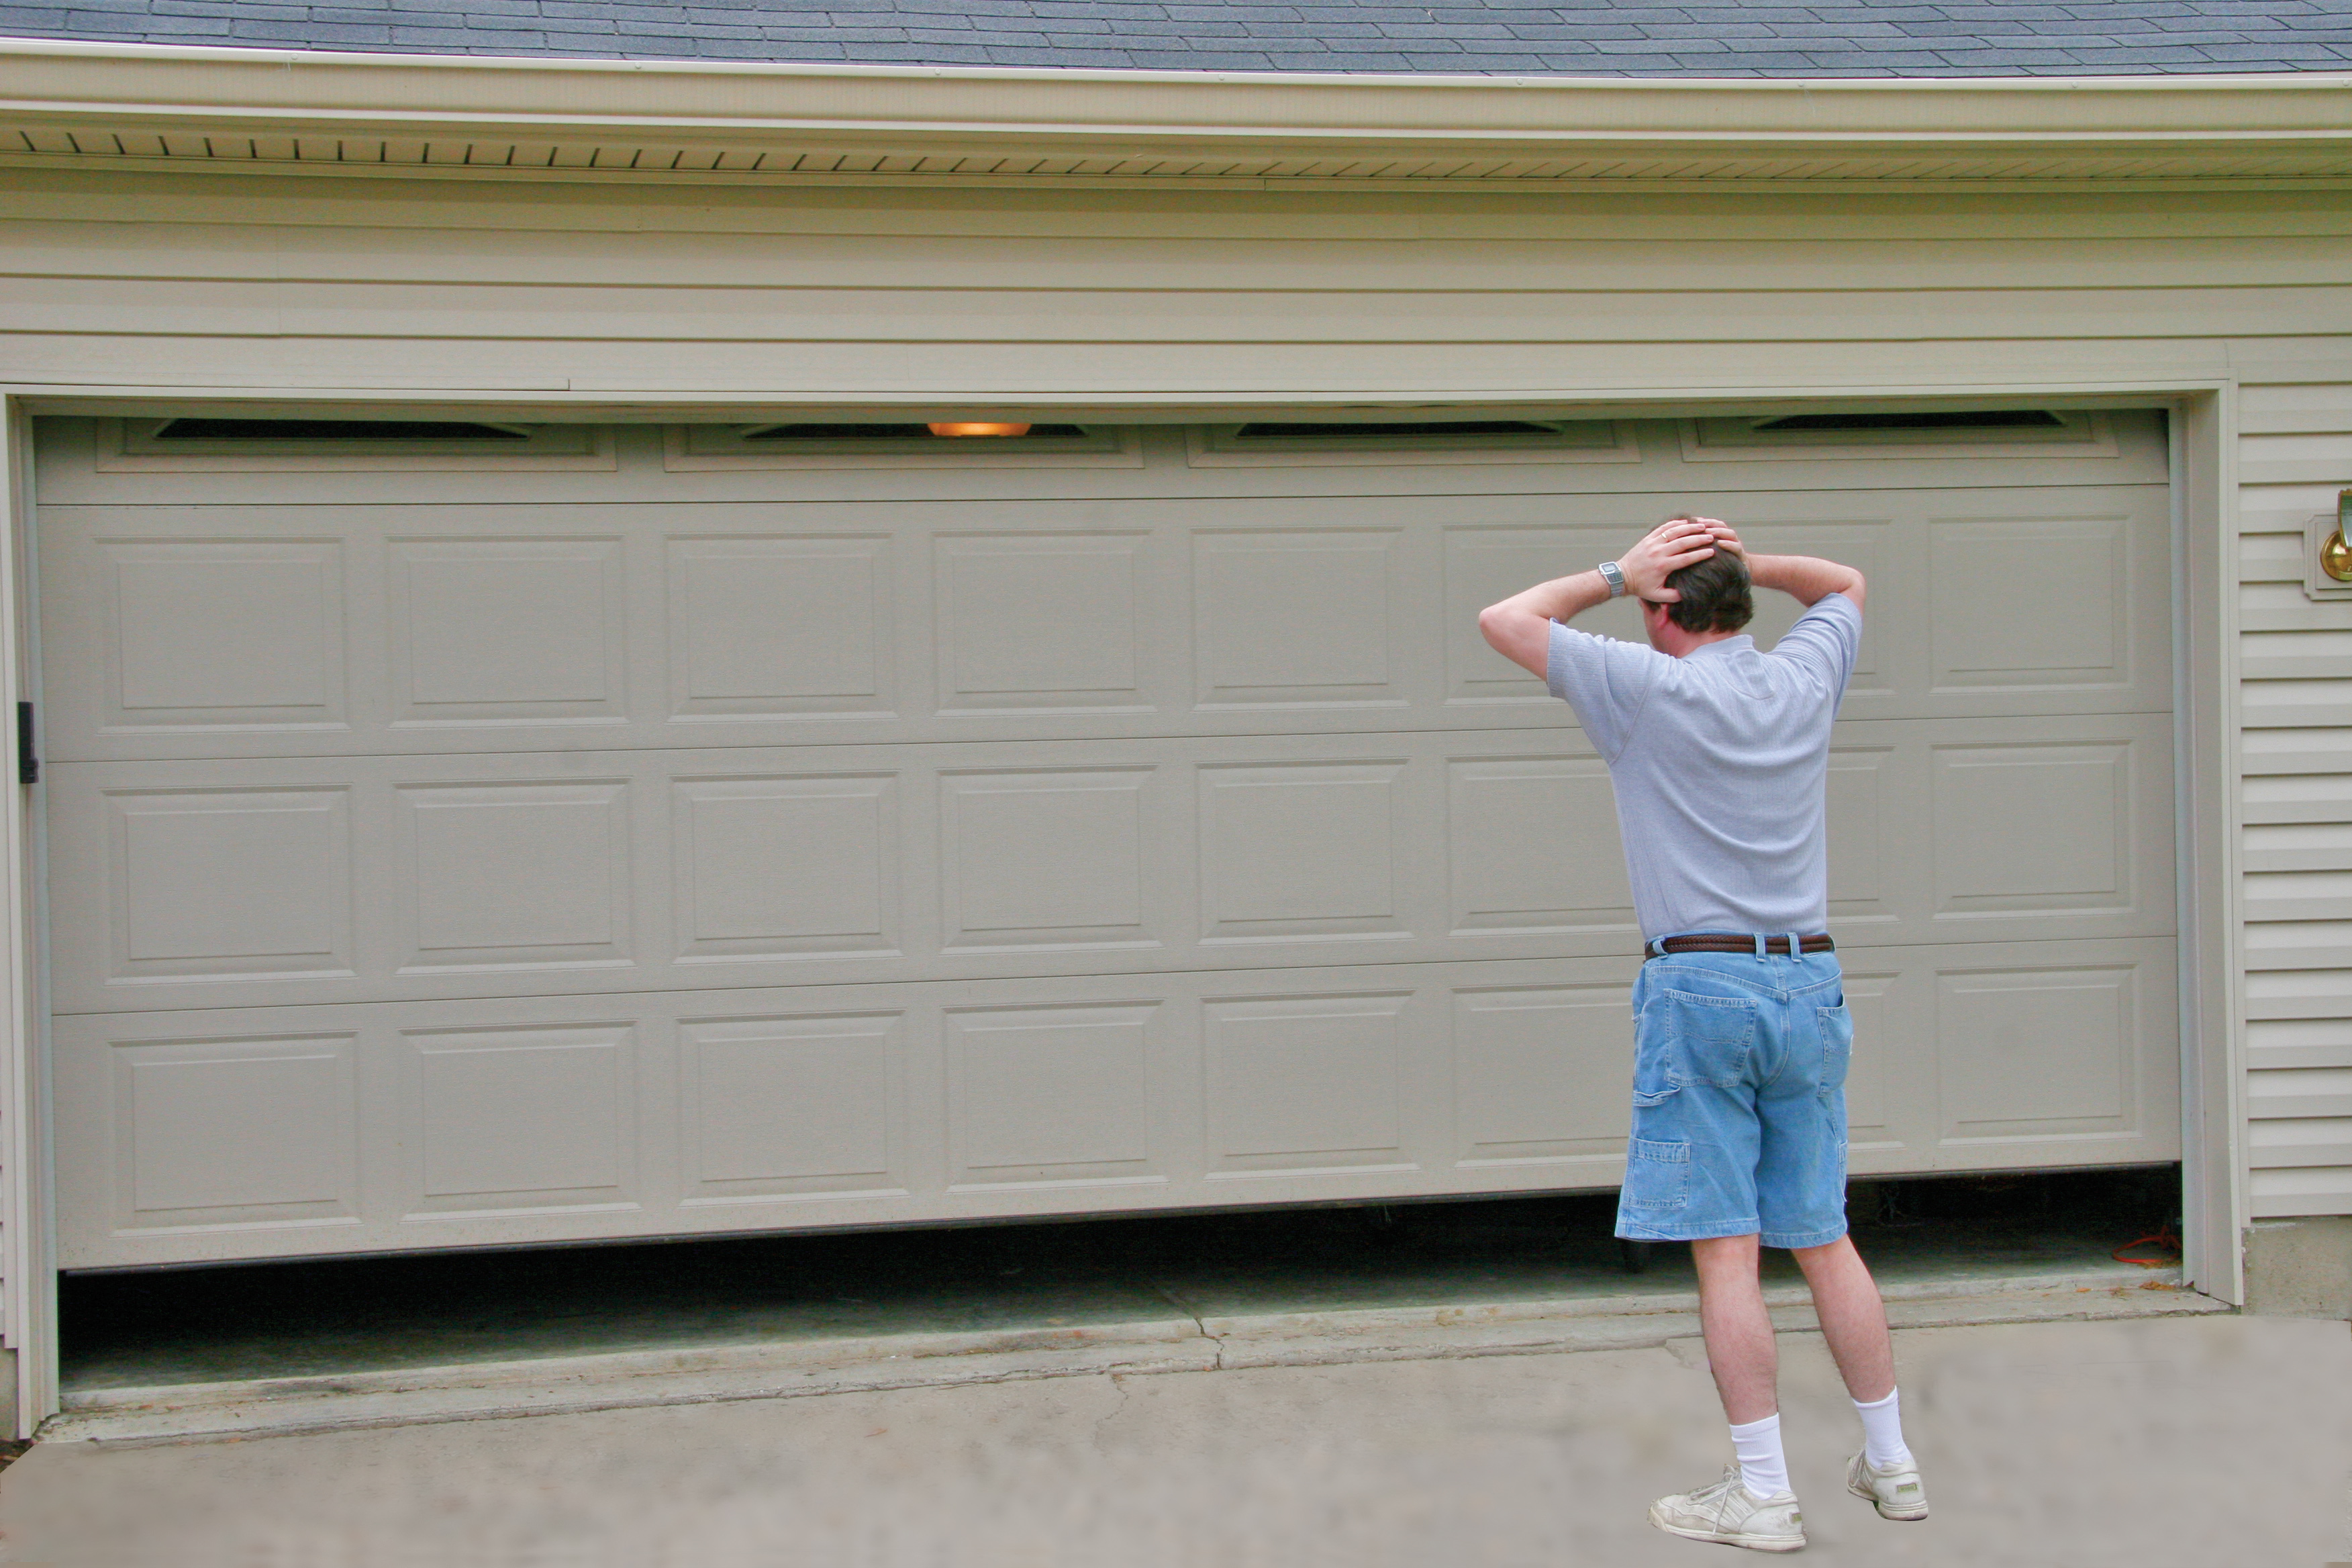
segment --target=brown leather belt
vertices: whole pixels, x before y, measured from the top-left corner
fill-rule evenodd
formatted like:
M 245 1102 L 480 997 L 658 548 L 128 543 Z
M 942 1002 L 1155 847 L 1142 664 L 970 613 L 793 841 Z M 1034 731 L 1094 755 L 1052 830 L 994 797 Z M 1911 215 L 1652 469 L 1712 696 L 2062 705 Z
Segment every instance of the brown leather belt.
M 1700 933 L 1666 938 L 1648 943 L 1645 952 L 1647 957 L 1692 952 L 1756 953 L 1758 938 L 1732 933 Z M 1801 935 L 1799 939 L 1803 954 L 1834 951 L 1834 942 L 1827 933 Z M 1764 952 L 1785 955 L 1790 952 L 1790 938 L 1785 935 L 1765 937 L 1763 946 Z

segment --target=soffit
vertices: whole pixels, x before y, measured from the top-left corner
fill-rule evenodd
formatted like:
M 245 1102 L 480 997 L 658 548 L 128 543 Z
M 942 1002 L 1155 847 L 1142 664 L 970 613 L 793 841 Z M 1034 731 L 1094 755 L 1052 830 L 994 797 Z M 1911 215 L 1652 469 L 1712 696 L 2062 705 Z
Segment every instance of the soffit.
M 1896 80 L 1692 80 L 902 68 L 395 56 L 0 40 L 0 156 L 92 166 L 234 166 L 491 178 L 1228 183 L 1782 184 L 1788 183 L 2021 184 L 2330 182 L 2352 177 L 2352 75 Z

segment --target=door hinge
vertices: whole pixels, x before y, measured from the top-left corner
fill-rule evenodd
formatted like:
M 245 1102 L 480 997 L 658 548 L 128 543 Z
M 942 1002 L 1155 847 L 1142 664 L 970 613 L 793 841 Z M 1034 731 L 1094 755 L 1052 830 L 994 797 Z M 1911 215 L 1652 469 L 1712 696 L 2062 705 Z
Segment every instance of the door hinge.
M 18 758 L 17 773 L 20 784 L 33 784 L 39 780 L 39 762 L 35 751 L 35 705 L 30 701 L 20 700 L 16 704 L 16 737 Z

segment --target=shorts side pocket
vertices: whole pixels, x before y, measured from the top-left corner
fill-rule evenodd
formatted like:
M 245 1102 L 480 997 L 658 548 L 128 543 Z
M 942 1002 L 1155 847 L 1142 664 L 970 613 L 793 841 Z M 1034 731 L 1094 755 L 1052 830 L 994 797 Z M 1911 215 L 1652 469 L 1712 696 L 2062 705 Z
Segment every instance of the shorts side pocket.
M 1822 1047 L 1819 1089 L 1824 1096 L 1843 1091 L 1850 1068 L 1853 1037 L 1853 1022 L 1848 1007 L 1842 1003 L 1832 1006 L 1823 1006 L 1816 1008 L 1817 1025 Z
M 1687 1203 L 1692 1169 L 1690 1143 L 1633 1140 L 1629 1143 L 1627 1170 L 1622 1202 L 1627 1209 L 1655 1212 L 1680 1209 Z

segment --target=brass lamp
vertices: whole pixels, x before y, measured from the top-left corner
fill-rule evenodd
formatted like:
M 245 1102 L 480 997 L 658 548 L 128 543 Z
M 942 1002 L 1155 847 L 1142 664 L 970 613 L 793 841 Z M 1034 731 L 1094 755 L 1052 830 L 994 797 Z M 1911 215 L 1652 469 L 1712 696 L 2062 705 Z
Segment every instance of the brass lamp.
M 2347 525 L 2352 523 L 2352 489 L 2339 491 L 2336 531 L 2320 546 L 2319 565 L 2327 577 L 2336 582 L 2352 583 L 2352 544 L 2347 544 Z
M 935 437 L 1017 437 L 1026 436 L 1032 427 L 1030 423 L 941 421 L 929 423 L 928 428 Z

